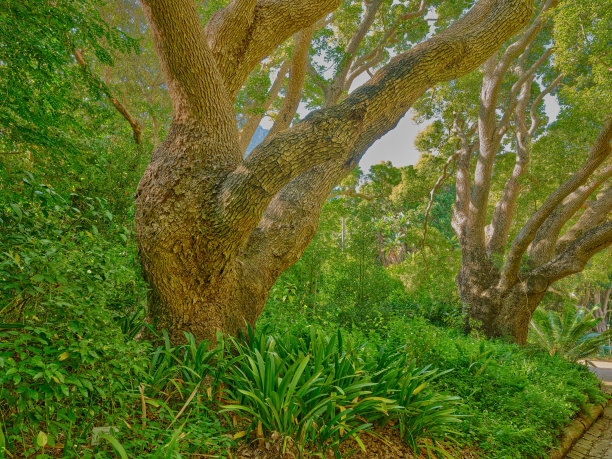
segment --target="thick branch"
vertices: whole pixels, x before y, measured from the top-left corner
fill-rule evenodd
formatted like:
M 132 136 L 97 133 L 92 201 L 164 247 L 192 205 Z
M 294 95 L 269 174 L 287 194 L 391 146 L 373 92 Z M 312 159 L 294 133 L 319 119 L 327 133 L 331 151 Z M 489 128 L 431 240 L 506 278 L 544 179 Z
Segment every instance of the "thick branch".
M 476 146 L 470 143 L 458 119 L 458 115 L 455 115 L 454 122 L 454 130 L 460 138 L 461 144 L 456 169 L 456 201 L 451 224 L 462 246 L 465 242 L 466 228 L 469 214 L 470 182 L 470 163 L 472 155 L 475 150 Z
M 301 173 L 332 158 L 341 162 L 351 162 L 360 157 L 371 144 L 395 126 L 415 100 L 436 82 L 458 77 L 476 68 L 522 25 L 528 20 L 531 14 L 531 2 L 527 0 L 510 2 L 506 1 L 481 0 L 462 18 L 445 31 L 397 56 L 377 73 L 370 81 L 354 92 L 339 105 L 314 112 L 299 124 L 262 144 L 228 177 L 221 196 L 223 208 L 228 212 L 229 220 L 246 227 L 256 224 L 273 196 L 287 183 Z
M 562 228 L 583 205 L 592 193 L 603 183 L 612 176 L 612 166 L 608 166 L 602 173 L 588 184 L 582 186 L 568 196 L 546 220 L 538 230 L 534 239 L 529 248 L 529 255 L 533 263 L 537 266 L 549 261 L 555 254 L 555 246 Z M 606 217 L 605 205 L 606 196 L 604 187 L 602 200 L 596 205 L 597 210 L 589 208 L 585 211 L 581 222 L 576 228 L 576 232 L 570 231 L 567 235 L 567 241 L 573 240 L 578 236 L 577 232 L 580 227 L 581 233 L 601 223 Z M 609 191 L 608 201 L 607 205 L 612 206 L 612 191 Z M 600 219 L 592 221 L 594 215 L 601 215 Z M 603 209 L 603 214 L 598 212 Z
M 597 199 L 590 204 L 578 220 L 559 240 L 556 247 L 556 252 L 560 253 L 574 240 L 579 237 L 587 231 L 597 225 L 602 223 L 612 211 L 612 184 L 608 183 L 607 185 L 597 197 Z
M 251 233 L 243 251 L 239 258 L 241 270 L 251 272 L 258 282 L 254 284 L 261 288 L 261 292 L 253 292 L 253 294 L 266 294 L 280 274 L 298 260 L 316 233 L 321 209 L 337 182 L 352 170 L 357 163 L 341 164 L 332 160 L 308 171 L 298 177 L 282 189 L 274 198 L 266 210 L 258 226 Z
M 218 11 L 213 15 L 206 27 L 208 42 L 216 60 L 228 93 L 233 99 L 254 67 L 282 43 L 298 31 L 311 26 L 319 19 L 338 7 L 340 0 L 257 0 L 253 10 L 247 16 L 248 20 L 245 24 L 244 16 L 236 16 L 235 12 L 240 4 L 244 3 L 250 6 L 255 0 L 234 0 L 229 6 Z
M 510 45 L 499 60 L 494 56 L 488 59 L 484 66 L 478 119 L 480 146 L 479 154 L 474 176 L 474 185 L 470 200 L 470 212 L 467 225 L 473 245 L 484 250 L 485 244 L 485 226 L 493 166 L 504 132 L 504 124 L 500 129 L 497 125 L 497 103 L 500 89 L 505 75 L 512 61 L 520 55 L 535 39 L 542 29 L 544 22 L 544 13 L 555 4 L 558 0 L 547 0 L 539 14 L 519 39 Z
M 549 262 L 535 269 L 530 275 L 536 278 L 544 278 L 549 285 L 557 280 L 581 271 L 585 268 L 587 261 L 596 254 L 612 244 L 612 220 L 610 220 L 588 231 L 580 237 L 572 242 L 557 256 Z
M 500 137 L 504 135 L 508 128 L 510 123 L 510 120 L 515 111 L 518 100 L 517 96 L 524 85 L 528 80 L 533 81 L 533 76 L 539 67 L 545 63 L 552 54 L 554 48 L 549 48 L 543 53 L 529 69 L 520 71 L 518 80 L 512 86 L 507 99 L 508 101 L 508 105 L 498 127 L 498 134 Z M 532 109 L 539 104 L 544 96 L 535 99 Z M 529 135 L 528 130 L 524 134 Z M 530 91 L 528 97 L 532 94 Z M 529 87 L 531 90 L 531 82 Z M 528 138 L 532 138 L 530 134 Z
M 308 53 L 313 35 L 314 31 L 314 25 L 297 33 L 295 37 L 295 42 L 289 75 L 289 80 L 285 98 L 280 110 L 277 115 L 274 123 L 268 134 L 269 138 L 273 136 L 289 127 L 294 117 L 301 99 L 302 90 L 305 78 L 305 69 L 308 58 Z
M 160 64 L 172 102 L 173 112 L 173 124 L 169 136 L 179 136 L 187 130 L 193 135 L 197 132 L 201 139 L 198 150 L 191 153 L 214 164 L 238 162 L 243 158 L 237 140 L 238 134 L 232 102 L 226 91 L 223 90 L 223 79 L 216 66 L 215 60 L 208 46 L 195 4 L 192 0 L 141 0 L 143 11 L 149 25 Z
M 515 111 L 516 131 L 516 156 L 515 165 L 511 176 L 506 183 L 501 196 L 494 209 L 492 220 L 486 231 L 487 247 L 487 255 L 503 252 L 508 240 L 516 203 L 520 188 L 520 180 L 527 170 L 530 149 L 529 145 L 530 139 L 527 133 L 527 127 L 525 121 L 525 113 L 531 92 L 533 80 L 531 77 L 522 84 Z
M 606 159 L 610 154 L 611 150 L 610 143 L 612 139 L 612 116 L 607 119 L 592 149 L 588 159 L 581 169 L 554 191 L 544 203 L 529 219 L 515 238 L 510 249 L 509 255 L 500 280 L 500 288 L 505 289 L 512 285 L 516 280 L 522 257 L 529 245 L 533 240 L 539 228 L 563 200 L 571 193 L 588 180 L 591 175 Z

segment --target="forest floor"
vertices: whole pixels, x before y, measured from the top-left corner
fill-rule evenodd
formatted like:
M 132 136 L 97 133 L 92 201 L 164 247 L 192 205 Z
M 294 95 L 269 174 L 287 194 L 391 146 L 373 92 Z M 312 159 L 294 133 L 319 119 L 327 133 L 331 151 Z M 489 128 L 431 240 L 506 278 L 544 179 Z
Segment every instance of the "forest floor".
M 608 405 L 604 410 L 601 416 L 583 435 L 574 445 L 565 457 L 569 459 L 584 459 L 589 458 L 612 459 L 612 405 Z M 608 392 L 612 389 L 612 362 L 601 360 L 589 360 L 589 370 L 596 374 Z
M 360 439 L 365 449 L 364 451 L 355 441 L 349 440 L 342 444 L 340 448 L 341 457 L 345 458 L 360 459 L 423 459 L 433 457 L 438 453 L 443 457 L 467 459 L 475 459 L 483 457 L 477 448 L 460 448 L 453 444 L 444 444 L 438 443 L 434 445 L 430 440 L 420 442 L 418 454 L 411 450 L 399 436 L 397 429 L 393 429 L 389 428 L 377 428 L 373 431 L 360 434 Z M 260 447 L 255 441 L 238 449 L 233 457 L 235 459 L 276 459 L 282 457 L 297 459 L 299 455 L 296 448 L 288 448 L 284 455 L 282 441 L 274 442 L 263 441 Z M 334 455 L 331 449 L 324 454 L 324 459 L 333 459 Z M 316 452 L 312 452 L 312 456 L 307 452 L 306 457 L 320 456 Z

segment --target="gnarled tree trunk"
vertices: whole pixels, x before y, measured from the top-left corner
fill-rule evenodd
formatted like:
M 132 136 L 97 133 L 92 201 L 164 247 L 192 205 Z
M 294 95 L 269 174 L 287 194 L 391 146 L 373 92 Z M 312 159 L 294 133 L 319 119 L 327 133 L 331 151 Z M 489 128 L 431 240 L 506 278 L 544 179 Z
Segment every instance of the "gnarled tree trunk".
M 571 274 L 582 271 L 591 257 L 612 244 L 612 221 L 608 220 L 612 205 L 612 190 L 608 181 L 612 173 L 610 161 L 612 133 L 612 115 L 608 118 L 582 167 L 551 194 L 528 220 L 506 250 L 522 177 L 527 171 L 531 142 L 539 123 L 537 110 L 545 95 L 562 82 L 561 74 L 532 101 L 531 97 L 536 71 L 552 55 L 553 47 L 530 59 L 534 41 L 545 25 L 547 11 L 556 5 L 556 0 L 547 0 L 530 26 L 499 58 L 493 56 L 484 64 L 477 133 L 456 113 L 454 129 L 461 142 L 461 149 L 457 155 L 456 202 L 453 218 L 453 227 L 458 237 L 462 252 L 462 264 L 456 282 L 467 317 L 477 320 L 488 337 L 508 337 L 521 344 L 525 343 L 531 316 L 552 283 Z M 494 209 L 490 224 L 486 223 L 494 161 L 513 118 L 516 152 L 515 166 Z M 512 70 L 518 78 L 510 89 L 504 113 L 499 117 L 499 95 L 505 75 Z M 603 184 L 596 200 L 590 202 L 575 224 L 562 235 L 562 228 L 577 214 L 587 201 Z M 470 160 L 477 150 L 478 156 L 472 183 L 470 179 Z M 526 113 L 530 113 L 531 125 L 527 124 Z
M 150 316 L 178 342 L 186 330 L 200 339 L 214 340 L 218 331 L 233 333 L 246 323 L 254 324 L 277 277 L 299 258 L 314 235 L 321 207 L 337 182 L 349 173 L 372 143 L 395 126 L 414 101 L 436 82 L 455 78 L 476 68 L 527 22 L 531 14 L 531 0 L 481 0 L 462 18 L 441 34 L 401 54 L 374 75 L 370 81 L 337 104 L 310 114 L 306 119 L 266 140 L 244 159 L 232 102 L 251 69 L 287 38 L 311 25 L 337 7 L 340 0 L 235 0 L 213 15 L 204 29 L 192 0 L 141 0 L 173 104 L 173 121 L 167 138 L 158 146 L 136 192 L 135 225 L 144 275 L 150 286 Z

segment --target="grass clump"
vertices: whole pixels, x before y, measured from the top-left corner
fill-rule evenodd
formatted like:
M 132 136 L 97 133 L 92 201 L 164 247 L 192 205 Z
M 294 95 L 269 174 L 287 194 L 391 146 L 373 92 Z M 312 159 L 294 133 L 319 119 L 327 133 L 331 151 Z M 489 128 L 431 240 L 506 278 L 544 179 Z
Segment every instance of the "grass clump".
M 399 426 L 401 436 L 418 451 L 418 441 L 425 437 L 442 438 L 454 432 L 452 427 L 460 421 L 456 413 L 457 398 L 436 393 L 431 390 L 431 382 L 441 374 L 434 370 L 417 368 L 402 350 L 380 347 L 377 353 L 369 355 L 364 352 L 364 346 L 355 346 L 339 332 L 330 335 L 311 329 L 310 333 L 299 336 L 267 334 L 265 330 L 254 332 L 250 330 L 245 340 L 233 341 L 239 355 L 238 363 L 228 369 L 228 396 L 233 403 L 225 405 L 225 410 L 239 414 L 246 422 L 245 436 L 253 435 L 260 438 L 278 431 L 287 442 L 291 436 L 301 453 L 307 448 L 322 452 L 332 449 L 336 457 L 340 457 L 340 445 L 348 439 L 353 439 L 363 448 L 359 433 L 372 427 L 375 423 L 383 425 L 389 423 Z

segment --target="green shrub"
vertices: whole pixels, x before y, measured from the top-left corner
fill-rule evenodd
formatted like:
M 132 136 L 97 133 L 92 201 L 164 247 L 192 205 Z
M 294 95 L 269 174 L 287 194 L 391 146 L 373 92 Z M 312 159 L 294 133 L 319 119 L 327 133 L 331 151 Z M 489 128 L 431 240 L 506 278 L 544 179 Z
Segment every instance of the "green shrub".
M 546 351 L 551 355 L 559 355 L 573 362 L 596 355 L 612 336 L 612 329 L 600 334 L 591 333 L 597 323 L 601 321 L 602 317 L 597 318 L 593 317 L 593 311 L 588 311 L 584 308 L 576 309 L 572 304 L 566 304 L 561 313 L 554 311 L 545 311 L 537 308 L 534 313 L 530 325 L 529 341 L 536 346 Z
M 172 347 L 167 343 L 156 349 L 149 342 L 132 340 L 143 328 L 145 291 L 138 274 L 132 230 L 118 222 L 105 201 L 75 194 L 66 197 L 28 174 L 21 183 L 0 184 L 0 364 L 0 451 L 6 446 L 7 456 L 42 457 L 58 454 L 68 457 L 110 457 L 111 444 L 106 442 L 94 446 L 90 444 L 93 427 L 114 426 L 118 429 L 112 436 L 131 457 L 142 457 L 155 450 L 166 452 L 176 430 L 184 421 L 189 423 L 174 440 L 175 453 L 223 450 L 232 444 L 211 400 L 226 365 L 232 363 L 221 348 L 209 348 L 207 343 L 197 343 L 189 334 L 186 345 Z
M 533 457 L 546 457 L 548 450 L 556 444 L 558 433 L 577 413 L 589 403 L 601 403 L 604 399 L 598 387 L 598 379 L 584 367 L 538 351 L 499 341 L 490 341 L 467 336 L 457 330 L 435 327 L 421 319 L 397 318 L 390 326 L 388 341 L 404 345 L 418 365 L 431 364 L 442 370 L 454 369 L 452 373 L 444 374 L 433 382 L 434 387 L 460 397 L 464 401 L 458 413 L 466 415 L 460 429 L 463 433 L 462 442 L 478 445 L 484 452 L 485 457 L 500 458 Z

